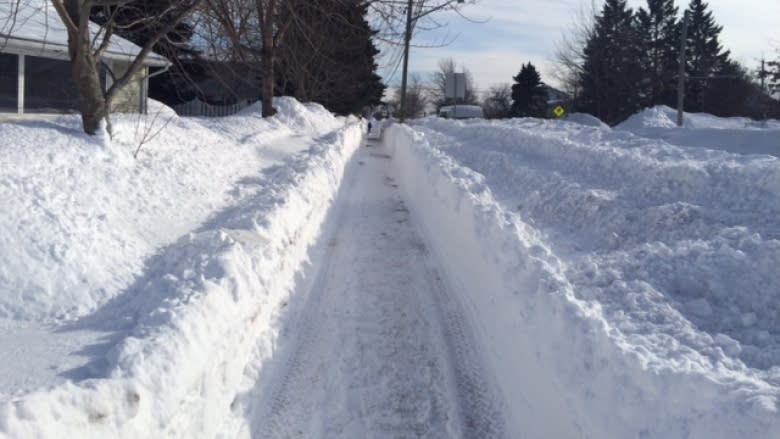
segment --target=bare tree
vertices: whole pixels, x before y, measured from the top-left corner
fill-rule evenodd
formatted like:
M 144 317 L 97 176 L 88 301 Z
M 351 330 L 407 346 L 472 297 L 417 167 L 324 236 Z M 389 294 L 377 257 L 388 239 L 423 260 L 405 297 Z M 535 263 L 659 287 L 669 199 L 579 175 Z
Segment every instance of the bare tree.
M 575 17 L 569 33 L 563 34 L 561 38 L 557 43 L 553 57 L 554 65 L 552 76 L 560 83 L 563 88 L 576 102 L 580 92 L 579 80 L 584 62 L 584 49 L 588 40 L 594 31 L 596 12 L 595 2 L 591 1 L 590 6 L 586 9 L 581 8 Z
M 395 106 L 397 109 L 396 116 L 404 115 L 404 118 L 414 118 L 423 114 L 429 101 L 427 97 L 423 83 L 418 76 L 413 74 L 410 78 L 409 85 L 406 90 L 405 103 L 405 108 L 401 108 L 400 105 L 402 89 L 396 89 Z
M 279 52 L 278 64 L 281 75 L 279 83 L 285 94 L 290 94 L 303 101 L 314 101 L 322 104 L 331 111 L 340 114 L 361 112 L 365 106 L 378 104 L 384 91 L 380 76 L 376 75 L 375 56 L 378 52 L 372 40 L 374 33 L 366 19 L 367 5 L 351 0 L 287 0 L 291 4 L 288 10 L 293 14 L 292 23 Z
M 440 28 L 445 25 L 435 19 L 434 14 L 441 11 L 449 10 L 461 14 L 460 9 L 466 0 L 368 0 L 373 8 L 379 23 L 378 28 L 382 30 L 379 35 L 387 43 L 403 45 L 403 56 L 398 59 L 403 62 L 401 91 L 401 108 L 405 106 L 404 99 L 406 95 L 408 70 L 409 51 L 415 30 L 428 30 Z M 403 121 L 403 115 L 408 111 L 402 111 L 401 121 Z M 471 0 L 467 3 L 475 3 L 477 0 Z M 440 45 L 446 45 L 445 41 Z
M 437 107 L 454 104 L 476 104 L 478 100 L 475 91 L 473 75 L 466 67 L 460 66 L 451 58 L 440 60 L 438 64 L 439 68 L 433 75 L 432 80 L 432 89 L 431 91 L 433 102 Z M 457 73 L 458 69 L 464 74 L 465 80 L 465 97 L 457 100 L 446 96 L 446 89 L 447 75 Z
M 273 106 L 275 69 L 279 47 L 295 16 L 288 0 L 205 0 L 209 15 L 214 25 L 215 34 L 222 38 L 222 48 L 234 58 L 243 62 L 260 61 L 262 75 L 262 114 L 265 118 L 273 115 L 277 112 Z
M 204 16 L 212 46 L 221 56 L 228 55 L 229 59 L 249 63 L 256 62 L 261 63 L 263 115 L 269 116 L 275 113 L 272 105 L 275 87 L 275 70 L 286 35 L 292 26 L 300 26 L 305 20 L 300 20 L 301 4 L 306 6 L 303 10 L 325 15 L 333 15 L 332 11 L 322 7 L 319 2 L 292 0 L 204 0 L 207 7 Z M 370 10 L 374 28 L 379 30 L 376 39 L 398 46 L 404 44 L 408 22 L 411 29 L 430 29 L 443 26 L 431 17 L 436 12 L 446 10 L 458 10 L 465 0 L 363 0 Z M 288 74 L 307 75 L 307 62 L 321 62 L 320 60 L 298 60 L 298 66 L 284 66 Z M 307 44 L 314 46 L 318 44 L 316 40 L 330 36 L 318 35 L 313 31 Z M 327 83 L 327 78 L 308 79 L 312 87 Z M 302 97 L 307 96 L 309 91 L 298 91 Z
M 483 102 L 483 106 L 485 117 L 490 119 L 505 118 L 509 117 L 511 114 L 512 96 L 512 87 L 508 84 L 500 84 L 490 88 Z
M 155 32 L 137 54 L 133 56 L 128 68 L 124 73 L 113 78 L 113 83 L 105 91 L 101 85 L 100 76 L 100 67 L 102 56 L 108 48 L 115 30 L 113 20 L 109 18 L 106 23 L 99 26 L 90 21 L 90 13 L 93 8 L 113 8 L 109 15 L 114 14 L 118 9 L 135 7 L 132 0 L 49 0 L 64 24 L 68 35 L 68 52 L 71 63 L 71 73 L 79 95 L 79 107 L 84 131 L 91 135 L 97 134 L 102 119 L 106 121 L 110 130 L 109 114 L 112 101 L 119 91 L 125 87 L 139 72 L 143 67 L 145 58 L 150 54 L 154 45 L 194 10 L 200 0 L 179 0 L 171 3 L 164 13 L 167 25 L 155 28 Z M 160 20 L 160 17 L 145 17 L 133 25 L 142 25 L 144 20 Z

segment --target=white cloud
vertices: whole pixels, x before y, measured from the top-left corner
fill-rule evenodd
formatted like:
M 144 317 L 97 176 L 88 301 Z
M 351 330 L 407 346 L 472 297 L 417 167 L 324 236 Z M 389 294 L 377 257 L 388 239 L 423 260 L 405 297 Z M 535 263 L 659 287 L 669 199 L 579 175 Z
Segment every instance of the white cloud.
M 465 16 L 479 21 L 490 20 L 483 24 L 470 22 L 451 13 L 443 14 L 436 19 L 448 24 L 445 28 L 418 36 L 417 43 L 432 44 L 458 37 L 452 44 L 439 48 L 414 48 L 410 60 L 410 71 L 435 72 L 439 59 L 451 57 L 471 70 L 480 88 L 485 89 L 494 84 L 511 82 L 511 77 L 517 74 L 522 63 L 531 61 L 539 68 L 545 81 L 554 83 L 550 75 L 555 44 L 571 26 L 580 10 L 588 10 L 592 0 L 481 0 L 479 4 L 467 6 L 464 11 Z M 776 56 L 773 47 L 780 47 L 780 27 L 776 23 L 780 15 L 780 0 L 709 0 L 709 4 L 717 23 L 724 27 L 720 40 L 725 48 L 731 50 L 733 57 L 751 69 L 755 68 L 761 55 Z M 629 5 L 635 8 L 646 4 L 646 0 L 629 0 Z M 682 10 L 689 2 L 677 0 L 678 7 Z M 599 10 L 603 1 L 596 1 L 596 5 Z

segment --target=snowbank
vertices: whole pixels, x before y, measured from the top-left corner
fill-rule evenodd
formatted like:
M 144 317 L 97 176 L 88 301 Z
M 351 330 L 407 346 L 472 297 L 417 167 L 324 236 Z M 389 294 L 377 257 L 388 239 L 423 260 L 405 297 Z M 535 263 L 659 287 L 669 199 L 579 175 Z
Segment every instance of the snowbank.
M 675 145 L 721 150 L 741 154 L 764 154 L 780 156 L 780 121 L 774 120 L 759 122 L 746 118 L 737 117 L 731 118 L 722 118 L 703 113 L 685 113 L 683 129 L 676 126 L 677 111 L 664 105 L 643 110 L 618 125 L 615 129 L 628 131 L 646 138 L 663 140 Z
M 737 155 L 693 148 L 681 148 L 616 131 L 579 128 L 558 123 L 531 121 L 523 123 L 464 126 L 432 120 L 423 129 L 435 143 L 462 164 L 488 177 L 490 187 L 507 207 L 519 212 L 545 234 L 559 256 L 569 259 L 573 268 L 570 278 L 579 277 L 578 291 L 600 299 L 616 297 L 639 289 L 646 301 L 639 305 L 634 298 L 607 308 L 614 319 L 643 321 L 636 331 L 646 324 L 719 361 L 712 338 L 725 342 L 719 333 L 740 342 L 725 349 L 728 357 L 737 358 L 770 374 L 777 383 L 779 377 L 770 368 L 780 364 L 780 303 L 777 299 L 780 279 L 773 265 L 780 259 L 777 244 L 780 209 L 780 161 L 771 157 Z M 588 263 L 597 265 L 596 281 L 583 274 L 592 272 Z M 677 321 L 670 325 L 652 323 L 654 318 L 661 322 Z M 660 302 L 652 298 L 659 293 L 666 299 Z M 626 283 L 616 289 L 614 278 Z M 700 337 L 702 329 L 710 336 Z M 677 310 L 683 317 L 667 310 Z M 657 343 L 655 348 L 668 349 Z
M 19 174 L 3 174 L 4 184 L 25 193 L 6 192 L 23 226 L 25 217 L 40 234 L 53 227 L 56 233 L 41 236 L 36 243 L 50 239 L 67 247 L 74 260 L 93 261 L 95 266 L 83 271 L 82 286 L 59 286 L 50 296 L 43 288 L 29 289 L 31 297 L 43 297 L 31 318 L 57 318 L 53 304 L 72 304 L 78 307 L 66 316 L 83 316 L 61 330 L 82 330 L 103 333 L 101 344 L 111 349 L 89 367 L 94 378 L 38 391 L 0 404 L 0 437 L 215 437 L 234 399 L 247 360 L 258 339 L 275 340 L 272 318 L 284 304 L 295 276 L 339 186 L 345 165 L 362 140 L 363 125 L 353 120 L 336 122 L 332 116 L 325 126 L 310 119 L 308 150 L 286 159 L 281 167 L 255 157 L 259 143 L 235 144 L 195 120 L 174 119 L 153 145 L 147 146 L 140 165 L 124 159 L 119 145 L 112 151 L 96 151 L 95 144 L 61 125 L 77 121 L 66 119 L 52 125 L 0 124 L 3 138 L 16 139 L 1 151 Z M 24 235 L 14 229 L 1 250 L 15 252 L 29 249 Z M 70 279 L 60 259 L 50 264 L 57 273 L 18 282 L 25 288 L 39 279 Z M 59 228 L 26 213 L 23 209 L 42 205 L 40 218 L 49 218 Z M 213 212 L 224 206 L 228 187 L 237 203 L 214 216 Z M 20 303 L 8 299 L 6 309 L 28 312 Z M 265 168 L 261 178 L 240 178 Z M 150 256 L 148 241 L 161 246 Z M 7 268 L 2 275 L 24 277 Z M 307 106 L 307 110 L 323 114 L 319 107 Z M 144 241 L 147 228 L 155 240 Z M 104 229 L 88 221 L 105 221 Z M 181 231 L 181 239 L 164 242 Z M 55 296 L 60 293 L 73 295 L 66 300 Z M 254 123 L 255 132 L 269 127 Z M 105 349 L 99 346 L 87 346 L 84 350 Z M 2 261 L 16 261 L 9 253 Z M 329 133 L 326 127 L 343 126 Z M 121 243 L 134 247 L 128 252 Z
M 149 117 L 114 115 L 115 140 L 109 146 L 80 132 L 80 121 L 75 115 L 50 122 L 0 123 L 3 146 L 0 150 L 0 196 L 5 214 L 0 222 L 0 319 L 53 323 L 72 320 L 92 311 L 124 290 L 144 268 L 144 260 L 156 251 L 202 224 L 212 213 L 238 200 L 235 189 L 236 182 L 275 162 L 259 150 L 288 135 L 319 135 L 344 124 L 321 107 L 307 108 L 292 100 L 280 99 L 280 116 L 264 122 L 257 112 L 250 112 L 244 117 L 224 118 L 200 122 L 175 116 L 165 106 L 153 104 Z M 130 156 L 141 145 L 138 161 Z
M 596 117 L 589 114 L 583 113 L 572 113 L 565 116 L 564 121 L 576 123 L 583 125 L 607 129 L 609 126 Z
M 607 175 L 607 181 L 647 194 L 711 192 L 748 184 L 748 177 L 776 181 L 756 167 L 747 171 L 736 163 L 709 164 L 716 172 L 732 171 L 716 183 L 703 162 L 681 168 L 668 164 L 658 168 L 657 157 L 640 155 L 641 148 L 582 146 L 573 139 L 609 137 L 615 144 L 626 137 L 603 130 L 572 130 L 559 123 L 547 123 L 550 132 L 537 129 L 539 121 L 507 123 L 502 131 L 499 124 L 465 124 L 430 120 L 422 123 L 446 133 L 395 126 L 386 131 L 411 213 L 423 228 L 470 316 L 504 399 L 510 437 L 666 438 L 671 437 L 708 438 L 774 438 L 780 430 L 778 370 L 753 370 L 723 354 L 735 341 L 727 336 L 711 337 L 698 331 L 649 280 L 624 277 L 621 270 L 636 263 L 638 255 L 627 257 L 616 267 L 598 262 L 599 248 L 587 247 L 582 254 L 595 254 L 595 260 L 581 259 L 583 266 L 573 266 L 578 249 L 558 246 L 562 241 L 585 247 L 591 237 L 608 245 L 621 245 L 621 238 L 584 227 L 588 222 L 612 219 L 609 211 L 598 213 L 615 199 L 615 190 L 590 190 L 558 178 L 574 169 L 584 169 L 598 186 L 598 176 Z M 659 220 L 684 224 L 697 220 L 685 206 L 659 203 Z M 729 250 L 725 243 L 712 242 L 712 250 L 695 249 L 689 260 L 720 260 L 720 252 Z M 735 229 L 745 244 L 774 249 L 774 242 L 752 243 L 742 229 Z M 488 178 L 462 165 L 458 161 L 490 167 Z M 559 159 L 572 168 L 532 169 Z M 574 221 L 573 235 L 562 236 L 568 229 L 551 227 L 561 222 Z M 680 258 L 659 259 L 674 268 Z M 692 311 L 707 314 L 705 300 Z M 659 157 L 670 153 L 668 146 L 654 151 Z M 528 205 L 507 204 L 516 199 L 527 199 Z M 756 292 L 739 290 L 747 295 L 744 306 Z M 731 267 L 728 271 L 734 278 L 741 268 Z M 492 188 L 504 192 L 500 203 Z M 745 180 L 729 181 L 744 171 Z M 697 340 L 677 339 L 685 333 Z M 761 294 L 778 291 L 769 286 Z M 643 178 L 655 175 L 651 185 Z M 523 124 L 535 128 L 524 133 Z M 630 193 L 625 196 L 643 199 L 638 194 Z M 624 246 L 638 252 L 642 247 Z
M 761 128 L 780 129 L 780 120 L 767 120 L 765 127 L 763 122 L 759 122 L 743 117 L 736 117 L 724 118 L 705 113 L 686 113 L 684 115 L 684 128 L 695 129 L 734 129 Z M 645 109 L 627 119 L 617 126 L 627 130 L 643 128 L 676 128 L 677 109 L 661 105 Z

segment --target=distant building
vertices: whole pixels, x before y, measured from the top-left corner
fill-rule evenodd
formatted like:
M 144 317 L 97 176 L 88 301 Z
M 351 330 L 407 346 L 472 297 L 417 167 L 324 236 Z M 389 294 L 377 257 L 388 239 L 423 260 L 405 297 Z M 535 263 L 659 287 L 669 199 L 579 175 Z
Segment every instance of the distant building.
M 0 115 L 23 114 L 59 113 L 76 112 L 78 108 L 78 93 L 72 80 L 71 67 L 68 54 L 68 36 L 64 24 L 48 0 L 29 0 L 20 2 L 0 2 L 0 17 L 4 17 L 0 25 Z M 115 97 L 111 112 L 146 112 L 150 68 L 167 68 L 170 64 L 167 59 L 157 54 L 152 53 L 147 56 L 143 67 L 126 87 Z M 101 80 L 105 88 L 111 86 L 112 76 L 120 76 L 125 73 L 141 48 L 124 38 L 113 36 L 102 57 L 103 73 Z M 99 29 L 98 25 L 90 22 L 90 31 L 95 35 Z

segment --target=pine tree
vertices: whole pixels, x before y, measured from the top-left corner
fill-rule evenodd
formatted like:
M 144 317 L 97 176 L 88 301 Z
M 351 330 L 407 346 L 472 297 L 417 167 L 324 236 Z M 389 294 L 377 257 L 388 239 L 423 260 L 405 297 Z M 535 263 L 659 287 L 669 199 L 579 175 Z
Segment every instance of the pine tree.
M 676 98 L 676 78 L 678 67 L 679 30 L 676 18 L 677 10 L 674 4 L 674 0 L 647 0 L 647 9 L 640 8 L 636 15 L 637 20 L 638 34 L 641 39 L 641 59 L 643 71 L 643 77 L 641 94 L 643 106 L 667 105 L 674 106 Z
M 319 102 L 335 113 L 341 114 L 360 113 L 366 106 L 378 104 L 382 97 L 385 87 L 376 73 L 377 67 L 375 57 L 379 52 L 371 38 L 377 33 L 371 29 L 366 19 L 369 3 L 346 0 L 323 0 L 316 2 L 305 0 L 291 1 L 291 12 L 296 15 L 280 49 L 281 72 L 286 90 L 301 100 Z
M 637 61 L 641 57 L 640 42 L 634 20 L 634 13 L 627 5 L 626 0 L 606 0 L 600 15 L 596 17 L 594 31 L 590 36 L 583 51 L 584 63 L 580 78 L 582 93 L 580 99 L 580 110 L 594 115 L 609 124 L 616 124 L 635 112 L 641 105 L 637 88 L 641 81 L 641 67 Z
M 701 77 L 716 76 L 729 67 L 729 51 L 724 51 L 719 41 L 719 35 L 723 27 L 716 24 L 711 11 L 708 10 L 708 4 L 702 0 L 691 0 L 687 11 L 688 25 L 686 48 L 686 73 L 697 78 L 686 82 L 685 99 L 685 107 L 687 111 L 696 112 L 707 111 L 704 101 L 707 93 L 713 88 L 723 86 L 716 80 L 700 79 Z
M 546 112 L 546 91 L 542 82 L 539 74 L 534 66 L 530 63 L 524 64 L 518 75 L 513 78 L 515 82 L 512 86 L 512 97 L 511 114 L 515 117 L 544 117 Z
M 768 81 L 770 93 L 780 93 L 780 50 L 778 50 L 778 54 L 775 61 L 771 61 L 767 62 L 769 73 Z
M 90 19 L 95 22 L 102 25 L 110 22 L 114 32 L 140 46 L 144 45 L 153 35 L 173 22 L 177 18 L 169 13 L 171 7 L 175 0 L 136 0 L 125 3 L 121 1 L 119 6 L 98 6 L 91 8 Z M 152 48 L 155 52 L 171 57 L 189 55 L 194 56 L 199 52 L 188 44 L 194 35 L 194 26 L 187 21 L 180 21 Z

